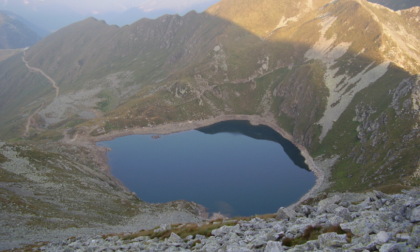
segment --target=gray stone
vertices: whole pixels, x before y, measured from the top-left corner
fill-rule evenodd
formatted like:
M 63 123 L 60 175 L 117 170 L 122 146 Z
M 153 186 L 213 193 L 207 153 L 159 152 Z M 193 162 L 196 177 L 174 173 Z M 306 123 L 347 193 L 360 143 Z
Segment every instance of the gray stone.
M 358 212 L 360 210 L 360 206 L 358 205 L 350 205 L 348 208 L 349 211 L 352 212 Z
M 231 231 L 231 227 L 227 226 L 223 226 L 219 228 L 212 231 L 212 235 L 217 236 L 222 236 L 230 232 Z
M 412 251 L 406 244 L 402 243 L 386 243 L 381 246 L 379 250 L 381 252 L 401 252 L 408 251 L 406 252 Z
M 400 233 L 396 235 L 397 240 L 400 242 L 405 242 L 409 240 L 410 239 L 410 235 L 407 233 Z
M 278 241 L 281 235 L 280 233 L 274 232 L 269 232 L 266 237 L 267 237 L 267 240 L 270 241 Z
M 412 210 L 410 216 L 410 218 L 409 218 L 412 223 L 415 223 L 420 222 L 420 206 L 418 206 Z
M 286 228 L 282 225 L 279 223 L 277 223 L 273 225 L 272 229 L 277 232 L 279 233 L 281 232 L 285 233 L 283 232 L 286 231 Z
M 384 221 L 386 220 L 381 219 L 379 216 L 372 212 L 367 212 L 362 216 L 361 216 L 353 221 L 348 223 L 344 223 L 340 224 L 340 226 L 343 230 L 347 231 L 351 231 L 354 235 L 361 236 L 365 234 L 376 233 L 380 231 L 381 230 L 387 230 L 389 224 Z
M 284 249 L 281 243 L 282 242 L 269 241 L 266 246 L 264 250 L 264 252 L 280 252 L 284 251 Z
M 326 234 L 321 234 L 318 238 L 319 243 L 321 247 L 340 247 L 348 243 L 347 240 L 347 238 L 345 234 L 340 235 L 336 233 L 324 233 Z
M 304 244 L 296 246 L 289 251 L 300 251 L 304 252 L 309 251 L 321 251 L 320 249 L 320 245 L 318 241 L 317 240 L 313 241 L 309 241 Z M 325 250 L 323 251 L 329 251 L 327 250 L 323 249 Z
M 276 219 L 280 220 L 284 219 L 288 220 L 292 220 L 296 218 L 296 212 L 294 210 L 287 208 L 285 208 L 281 207 L 277 212 Z
M 327 211 L 327 209 L 331 210 L 331 205 L 335 204 L 335 205 L 340 202 L 341 198 L 339 195 L 335 195 L 332 197 L 321 200 L 318 204 L 318 207 L 317 212 L 319 213 L 323 213 Z
M 338 225 L 346 221 L 341 217 L 339 216 L 332 216 L 328 219 L 328 223 L 331 225 Z
M 213 252 L 214 250 L 214 252 L 219 250 L 221 246 L 220 245 L 218 241 L 213 237 L 209 237 L 208 239 L 204 240 L 203 241 L 204 244 L 202 248 L 202 251 Z
M 420 247 L 420 225 L 417 225 L 413 227 L 410 240 L 407 242 L 411 245 L 416 248 L 416 247 Z
M 309 216 L 313 211 L 314 213 L 314 208 L 310 206 L 306 205 L 302 205 L 300 208 L 301 213 L 305 216 Z
M 336 214 L 342 218 L 347 221 L 351 221 L 353 219 L 349 210 L 350 209 L 348 209 L 344 207 L 340 206 L 338 207 L 334 210 L 335 214 Z
M 170 236 L 167 240 L 168 242 L 182 244 L 180 243 L 184 243 L 183 239 L 175 233 L 172 232 Z
M 390 237 L 388 233 L 384 231 L 380 231 L 376 236 L 376 237 L 375 241 L 379 243 L 380 244 L 387 243 L 389 241 Z
M 226 248 L 226 252 L 239 252 L 237 251 L 246 252 L 252 252 L 252 250 L 246 247 L 238 245 L 239 244 L 228 244 Z
M 162 232 L 170 229 L 171 227 L 171 225 L 169 224 L 162 224 L 160 227 L 154 230 L 155 233 Z

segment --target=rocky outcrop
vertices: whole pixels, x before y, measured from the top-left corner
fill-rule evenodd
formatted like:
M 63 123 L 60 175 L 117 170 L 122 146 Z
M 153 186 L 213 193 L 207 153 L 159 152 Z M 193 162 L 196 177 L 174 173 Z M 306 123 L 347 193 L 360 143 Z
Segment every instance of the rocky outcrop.
M 173 232 L 166 238 L 132 235 L 119 235 L 72 238 L 62 242 L 49 244 L 39 248 L 44 251 L 105 251 L 109 250 L 128 251 L 260 251 L 268 252 L 286 251 L 417 251 L 420 247 L 420 195 L 418 189 L 394 195 L 389 195 L 376 191 L 365 194 L 344 193 L 332 195 L 312 205 L 300 205 L 290 209 L 280 209 L 276 218 L 256 218 L 246 221 L 223 220 L 225 225 L 213 230 L 208 236 L 192 233 L 187 235 L 177 232 Z M 156 233 L 165 230 L 170 231 L 166 225 L 153 231 Z

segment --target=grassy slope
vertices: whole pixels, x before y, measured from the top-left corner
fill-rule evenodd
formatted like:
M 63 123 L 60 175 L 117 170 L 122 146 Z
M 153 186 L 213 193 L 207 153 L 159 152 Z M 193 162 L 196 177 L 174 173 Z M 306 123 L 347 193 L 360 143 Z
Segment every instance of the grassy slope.
M 353 77 L 372 62 L 381 62 L 382 56 L 378 49 L 385 40 L 382 36 L 382 29 L 372 17 L 366 6 L 356 1 L 344 0 L 335 2 L 318 11 L 309 12 L 285 28 L 274 30 L 281 16 L 292 17 L 298 14 L 296 5 L 288 12 L 281 3 L 276 4 L 268 0 L 260 7 L 266 10 L 267 21 L 262 22 L 261 13 L 233 1 L 224 1 L 209 10 L 210 13 L 229 20 L 213 17 L 208 14 L 190 13 L 184 17 L 166 16 L 155 21 L 143 20 L 120 29 L 89 19 L 59 31 L 31 49 L 27 54 L 31 64 L 41 68 L 57 80 L 64 93 L 85 88 L 91 88 L 106 74 L 132 70 L 134 77 L 128 85 L 139 87 L 130 98 L 114 98 L 116 93 L 111 90 L 104 90 L 100 95 L 104 100 L 96 106 L 107 114 L 103 117 L 81 125 L 91 127 L 93 135 L 124 128 L 148 126 L 170 122 L 200 119 L 223 113 L 256 114 L 272 113 L 280 125 L 295 137 L 296 141 L 306 146 L 314 156 L 323 155 L 327 157 L 337 154 L 342 157 L 333 170 L 334 190 L 360 190 L 395 183 L 401 184 L 416 167 L 416 159 L 412 152 L 416 145 L 415 141 L 409 140 L 398 150 L 391 147 L 408 133 L 416 121 L 412 116 L 395 117 L 389 105 L 393 90 L 410 74 L 396 67 L 389 70 L 387 74 L 368 88 L 358 93 L 321 144 L 317 141 L 321 129 L 316 123 L 322 116 L 328 93 L 323 78 L 327 67 L 338 68 L 337 75 L 346 74 Z M 319 22 L 326 13 L 337 16 L 337 20 L 326 33 L 327 39 L 336 38 L 333 47 L 342 42 L 353 41 L 348 52 L 338 59 L 332 67 L 317 60 L 305 61 L 304 54 L 318 39 Z M 392 141 L 381 140 L 384 144 L 372 146 L 369 134 L 362 144 L 357 137 L 357 128 L 361 123 L 352 120 L 359 106 L 370 107 L 377 112 L 369 119 L 373 121 L 386 115 L 389 120 L 378 128 L 377 135 L 386 134 Z M 379 18 L 394 14 L 384 14 L 382 10 L 376 10 Z M 393 174 L 398 170 L 404 176 L 397 178 Z M 374 173 L 380 170 L 385 174 L 379 177 Z M 393 161 L 389 161 L 390 156 L 398 156 Z M 394 153 L 387 156 L 389 148 Z M 408 100 L 407 95 L 400 100 Z M 401 18 L 394 17 L 397 23 Z

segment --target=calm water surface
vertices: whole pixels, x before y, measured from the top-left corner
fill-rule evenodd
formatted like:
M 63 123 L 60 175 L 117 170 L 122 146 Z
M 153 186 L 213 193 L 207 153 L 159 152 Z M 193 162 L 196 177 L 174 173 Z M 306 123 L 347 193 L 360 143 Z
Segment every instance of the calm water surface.
M 112 174 L 124 183 L 129 189 L 133 191 L 144 201 L 154 203 L 160 203 L 182 199 L 196 202 L 203 205 L 211 212 L 219 212 L 231 216 L 246 216 L 276 212 L 279 207 L 288 205 L 296 201 L 309 190 L 315 184 L 315 177 L 307 168 L 301 155 L 296 147 L 269 127 L 263 126 L 252 126 L 246 121 L 227 121 L 200 129 L 167 135 L 163 135 L 156 139 L 151 135 L 132 135 L 98 143 L 98 145 L 112 148 L 108 155 Z

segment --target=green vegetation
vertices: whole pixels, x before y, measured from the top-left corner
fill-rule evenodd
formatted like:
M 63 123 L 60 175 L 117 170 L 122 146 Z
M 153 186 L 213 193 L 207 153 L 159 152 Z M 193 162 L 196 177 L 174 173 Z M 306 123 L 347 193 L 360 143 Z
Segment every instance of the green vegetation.
M 118 94 L 116 94 L 110 90 L 105 90 L 107 89 L 103 90 L 97 95 L 97 97 L 102 100 L 98 102 L 97 105 L 97 109 L 101 110 L 103 112 L 107 112 L 116 107 Z
M 151 239 L 155 238 L 164 239 L 169 238 L 172 232 L 184 239 L 188 236 L 192 236 L 201 235 L 208 237 L 212 236 L 211 232 L 223 226 L 233 226 L 237 225 L 241 221 L 249 221 L 255 217 L 263 219 L 270 219 L 275 218 L 275 214 L 268 214 L 266 215 L 262 215 L 251 217 L 239 217 L 226 220 L 219 219 L 215 220 L 202 224 L 191 223 L 183 224 L 175 224 L 171 225 L 171 228 L 163 231 L 156 231 L 157 228 L 150 230 L 142 230 L 138 232 L 129 234 L 116 234 L 121 238 L 128 241 L 143 236 L 147 236 L 151 238 Z M 115 236 L 115 234 L 102 236 L 104 239 L 110 236 Z
M 342 115 L 320 145 L 312 155 L 340 155 L 341 157 L 332 170 L 332 179 L 335 183 L 331 186 L 331 190 L 344 191 L 348 190 L 359 191 L 375 188 L 388 190 L 385 184 L 397 188 L 403 188 L 417 183 L 408 177 L 415 171 L 417 160 L 415 152 L 420 143 L 418 139 L 406 137 L 403 143 L 404 136 L 410 132 L 415 120 L 411 114 L 405 113 L 398 115 L 394 108 L 390 106 L 393 98 L 393 94 L 402 80 L 410 77 L 407 73 L 397 68 L 393 67 L 391 71 L 385 75 L 375 83 L 358 94 L 349 107 Z M 358 109 L 359 115 L 368 111 L 369 115 L 362 123 L 356 120 Z M 376 125 L 377 128 L 373 131 L 362 125 Z M 409 97 L 400 97 L 399 106 L 403 106 L 402 102 Z
M 8 161 L 7 157 L 5 157 L 1 152 L 0 154 L 0 164 Z

